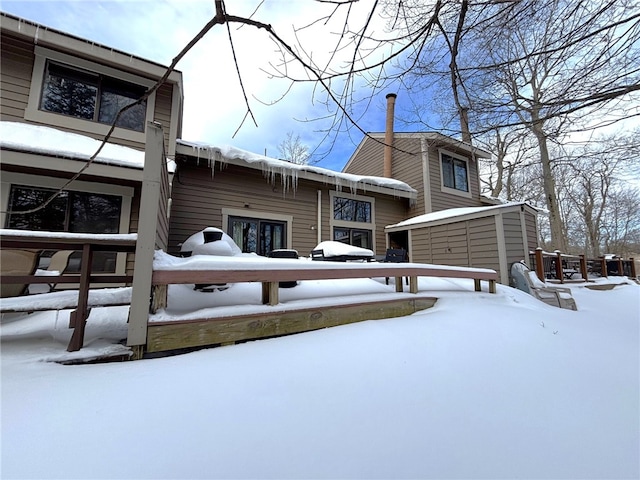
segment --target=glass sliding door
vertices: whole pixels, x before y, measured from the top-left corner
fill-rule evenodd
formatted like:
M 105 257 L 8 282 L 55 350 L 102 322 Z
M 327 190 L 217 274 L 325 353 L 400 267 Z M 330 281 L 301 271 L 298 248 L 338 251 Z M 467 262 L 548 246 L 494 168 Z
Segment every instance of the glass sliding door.
M 283 222 L 261 219 L 238 217 L 229 217 L 229 232 L 234 241 L 241 249 L 244 253 L 255 253 L 262 256 L 266 256 L 270 251 L 279 249 L 286 248 L 286 223 Z

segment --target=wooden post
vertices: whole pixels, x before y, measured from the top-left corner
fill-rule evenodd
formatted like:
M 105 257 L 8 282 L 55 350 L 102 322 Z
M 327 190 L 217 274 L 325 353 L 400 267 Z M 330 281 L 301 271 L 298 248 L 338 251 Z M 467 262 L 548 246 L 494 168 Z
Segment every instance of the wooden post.
M 559 283 L 564 283 L 564 278 L 562 264 L 562 256 L 560 251 L 556 249 L 555 254 L 556 252 L 556 278 L 561 282 Z
M 543 260 L 543 255 L 542 253 L 543 251 L 541 247 L 537 247 L 535 251 L 535 268 L 536 274 L 541 281 L 545 280 Z
M 74 328 L 72 336 L 68 345 L 67 351 L 71 352 L 80 350 L 83 346 L 86 321 L 90 311 L 88 308 L 88 297 L 90 285 L 90 279 L 92 267 L 92 260 L 93 252 L 90 244 L 83 244 L 82 254 L 80 282 L 79 286 L 78 305 L 77 309 L 71 312 L 71 320 L 70 328 Z
M 609 278 L 608 277 L 607 263 L 604 256 L 602 256 L 601 258 L 600 256 L 601 266 L 601 276 Z
M 582 277 L 585 282 L 588 281 L 588 271 L 587 266 L 586 257 L 583 253 L 580 256 L 580 268 Z
M 411 276 L 409 277 L 410 285 L 410 293 L 417 294 L 418 292 L 418 277 L 416 276 Z
M 618 274 L 619 276 L 623 276 L 624 274 L 623 262 L 621 257 L 618 257 Z
M 157 241 L 158 215 L 160 208 L 162 184 L 163 167 L 166 161 L 164 153 L 164 138 L 161 125 L 148 121 L 147 126 L 145 153 L 145 167 L 143 173 L 143 180 L 135 256 L 134 277 L 132 287 L 132 296 L 128 327 L 127 345 L 131 347 L 146 344 L 151 292 L 151 281 L 153 269 L 153 258 Z
M 632 256 L 630 259 L 631 265 L 631 277 L 635 279 L 637 276 L 635 264 L 635 260 Z

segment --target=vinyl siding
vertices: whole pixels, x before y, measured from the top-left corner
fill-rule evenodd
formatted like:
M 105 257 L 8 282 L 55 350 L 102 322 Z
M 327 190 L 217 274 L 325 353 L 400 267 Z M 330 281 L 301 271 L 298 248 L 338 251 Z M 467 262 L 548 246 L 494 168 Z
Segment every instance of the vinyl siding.
M 481 206 L 479 181 L 477 167 L 477 162 L 470 160 L 467 162 L 468 168 L 469 185 L 471 198 L 447 193 L 442 191 L 441 168 L 439 151 L 437 147 L 429 147 L 429 166 L 430 170 L 429 174 L 431 195 L 432 211 L 439 211 L 451 208 L 467 207 L 474 206 Z M 455 150 L 445 146 L 445 149 L 456 153 Z M 461 156 L 468 158 L 465 154 Z
M 34 59 L 33 44 L 3 34 L 0 38 L 1 51 L 0 56 L 0 119 L 4 121 L 24 121 L 24 113 L 28 100 Z
M 425 188 L 423 171 L 421 143 L 420 137 L 416 136 L 405 137 L 397 136 L 394 140 L 394 147 L 392 163 L 392 177 L 408 184 L 418 191 L 416 207 L 410 212 L 408 216 L 416 216 L 427 213 L 425 205 L 425 194 L 430 194 L 431 206 L 431 211 L 438 211 L 451 208 L 475 206 L 481 206 L 480 195 L 480 189 L 477 162 L 470 159 L 467 153 L 457 149 L 452 145 L 441 143 L 432 143 L 428 146 L 429 188 Z M 452 194 L 442 191 L 439 147 L 468 159 L 468 173 L 471 198 Z M 345 169 L 347 173 L 382 176 L 383 170 L 384 146 L 372 139 L 366 137 L 363 142 Z
M 424 213 L 424 196 L 422 160 L 420 142 L 420 138 L 394 138 L 394 149 L 392 155 L 392 177 L 406 183 L 418 191 L 416 207 L 410 211 L 410 216 L 416 216 Z M 344 172 L 362 175 L 383 176 L 384 166 L 384 145 L 370 138 L 366 138 L 362 146 L 349 164 Z
M 470 255 L 470 262 L 468 266 L 479 268 L 490 268 L 500 272 L 500 263 L 497 243 L 498 241 L 495 221 L 495 217 L 491 216 L 472 220 L 466 222 L 468 230 Z
M 0 39 L 1 44 L 0 65 L 0 119 L 4 121 L 11 121 L 33 123 L 38 122 L 29 122 L 24 118 L 27 106 L 35 57 L 33 44 L 18 38 L 3 33 Z M 172 84 L 164 84 L 156 94 L 154 120 L 162 123 L 165 132 L 166 146 L 168 147 L 171 120 Z M 108 142 L 144 150 L 144 143 L 115 137 L 111 137 Z M 99 139 L 103 138 L 101 134 L 56 125 L 55 128 L 72 132 Z
M 525 210 L 524 214 L 525 218 L 526 231 L 528 246 L 530 251 L 534 251 L 538 245 L 538 238 L 537 229 L 536 216 L 533 214 Z
M 132 200 L 130 217 L 129 228 L 129 233 L 138 233 L 139 216 L 140 210 L 141 188 L 136 186 Z M 127 254 L 126 273 L 127 274 L 133 275 L 135 260 L 135 254 L 131 253 Z
M 163 126 L 163 130 L 165 141 L 165 151 L 169 151 L 170 134 L 171 118 L 171 112 L 173 85 L 164 83 L 158 90 L 156 94 L 154 117 L 154 121 L 158 122 Z
M 263 214 L 267 213 L 293 215 L 292 232 L 293 244 L 286 247 L 298 250 L 301 255 L 307 255 L 316 246 L 316 231 L 311 229 L 317 222 L 316 204 L 317 200 L 316 188 L 311 187 L 307 182 L 300 181 L 296 190 L 283 191 L 281 184 L 271 185 L 259 171 L 228 165 L 212 173 L 208 166 L 197 167 L 180 162 L 172 186 L 172 203 L 170 221 L 169 252 L 179 251 L 178 245 L 194 233 L 208 226 L 213 226 L 227 231 L 227 225 L 222 225 L 222 208 L 242 210 L 246 217 L 255 217 L 256 213 Z
M 466 267 L 489 268 L 499 271 L 500 264 L 497 243 L 497 235 L 494 216 L 490 216 L 472 220 L 455 222 L 448 224 L 411 229 L 412 242 L 410 248 L 412 261 L 420 263 L 428 263 Z
M 508 265 L 511 265 L 511 263 L 526 259 L 522 235 L 522 227 L 519 212 L 503 213 L 503 223 L 507 261 Z
M 365 138 L 359 149 L 344 170 L 345 173 L 350 173 L 362 175 L 383 176 L 384 168 L 384 146 L 370 138 Z
M 231 165 L 216 168 L 215 173 L 205 166 L 198 167 L 179 158 L 179 166 L 172 185 L 172 203 L 170 221 L 169 252 L 174 253 L 179 250 L 178 245 L 194 233 L 208 226 L 215 226 L 227 231 L 227 225 L 222 225 L 224 208 L 240 210 L 249 218 L 260 215 L 277 214 L 292 215 L 292 244 L 286 247 L 296 249 L 301 256 L 307 256 L 318 243 L 317 216 L 318 189 L 321 191 L 321 206 L 322 216 L 320 241 L 332 240 L 331 221 L 332 208 L 329 192 L 332 188 L 326 185 L 300 179 L 296 188 L 283 191 L 280 178 L 272 185 L 260 171 Z M 365 196 L 374 197 L 375 209 L 375 238 L 377 254 L 383 254 L 386 248 L 384 226 L 399 222 L 406 214 L 406 201 L 385 196 L 364 193 Z

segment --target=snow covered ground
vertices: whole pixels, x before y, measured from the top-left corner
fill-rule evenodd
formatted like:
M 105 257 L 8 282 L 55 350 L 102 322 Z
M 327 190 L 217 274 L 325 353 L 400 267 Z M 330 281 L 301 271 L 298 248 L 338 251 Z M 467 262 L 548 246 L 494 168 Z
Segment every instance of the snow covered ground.
M 123 348 L 116 342 L 126 335 L 127 307 L 94 308 L 88 322 L 86 347 L 74 354 L 66 353 L 68 311 L 4 316 L 1 327 L 2 347 L 1 478 L 15 478 L 467 478 L 640 478 L 640 286 L 628 283 L 606 291 L 588 290 L 580 285 L 571 286 L 579 311 L 552 308 L 515 289 L 499 285 L 497 295 L 473 292 L 473 281 L 421 278 L 419 287 L 440 298 L 434 308 L 406 317 L 357 323 L 303 334 L 135 362 L 69 366 L 46 361 L 101 354 Z M 325 292 L 377 294 L 388 287 L 377 280 L 325 281 Z M 304 286 L 288 289 L 288 296 L 307 291 Z

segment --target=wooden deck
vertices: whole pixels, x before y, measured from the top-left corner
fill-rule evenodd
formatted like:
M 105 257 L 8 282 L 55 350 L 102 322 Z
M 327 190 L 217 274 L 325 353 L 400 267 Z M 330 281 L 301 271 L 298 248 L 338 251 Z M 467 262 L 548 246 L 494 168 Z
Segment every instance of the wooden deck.
M 330 307 L 274 309 L 266 306 L 263 312 L 254 314 L 178 321 L 152 322 L 148 323 L 146 351 L 150 353 L 198 347 L 231 344 L 239 342 L 293 334 L 364 321 L 405 316 L 432 307 L 438 299 L 430 296 L 418 296 L 414 298 L 389 299 L 382 301 L 341 304 Z
M 262 282 L 262 312 L 253 314 L 219 317 L 206 317 L 187 320 L 153 321 L 147 324 L 147 339 L 145 351 L 149 353 L 214 345 L 220 345 L 303 332 L 363 321 L 404 316 L 432 307 L 438 299 L 426 293 L 420 294 L 418 290 L 418 276 L 474 279 L 474 289 L 481 292 L 481 281 L 488 281 L 488 292 L 496 293 L 497 272 L 486 269 L 470 269 L 421 264 L 410 264 L 311 262 L 279 259 L 273 262 L 264 262 L 230 268 L 187 270 L 154 270 L 152 274 L 152 312 L 167 307 L 167 286 L 171 284 L 220 284 L 246 282 Z M 395 277 L 396 293 L 390 292 L 378 300 L 365 302 L 354 300 L 326 307 L 294 307 L 279 303 L 279 283 L 309 280 L 369 278 L 382 278 Z M 409 294 L 403 293 L 403 280 L 405 276 L 409 278 Z

